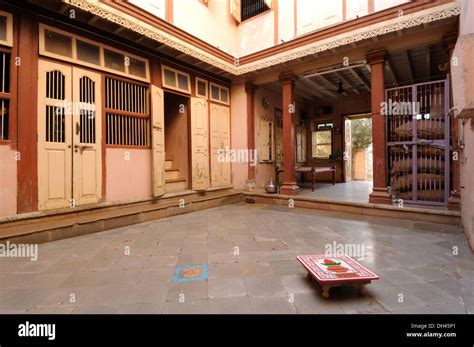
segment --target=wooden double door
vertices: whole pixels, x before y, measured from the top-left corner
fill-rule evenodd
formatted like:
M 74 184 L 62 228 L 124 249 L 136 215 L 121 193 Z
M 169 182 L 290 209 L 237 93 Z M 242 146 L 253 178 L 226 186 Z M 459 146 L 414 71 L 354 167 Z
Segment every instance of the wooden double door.
M 69 207 L 100 202 L 102 195 L 102 149 L 101 78 L 100 74 L 72 66 L 44 60 L 40 60 L 38 74 L 38 195 L 40 210 Z

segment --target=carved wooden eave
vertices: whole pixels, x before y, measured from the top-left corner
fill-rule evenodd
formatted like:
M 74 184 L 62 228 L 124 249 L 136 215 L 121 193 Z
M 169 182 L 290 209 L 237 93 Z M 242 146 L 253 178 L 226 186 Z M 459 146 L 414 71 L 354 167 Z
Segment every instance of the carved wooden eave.
M 290 50 L 275 54 L 240 66 L 236 66 L 206 51 L 188 43 L 181 39 L 163 31 L 130 15 L 111 7 L 102 2 L 91 0 L 62 0 L 67 4 L 88 12 L 163 44 L 234 75 L 241 75 L 258 70 L 270 67 L 337 48 L 380 36 L 446 19 L 460 14 L 459 6 L 457 1 L 430 8 L 390 19 L 359 29 L 347 32 L 325 39 L 305 44 Z

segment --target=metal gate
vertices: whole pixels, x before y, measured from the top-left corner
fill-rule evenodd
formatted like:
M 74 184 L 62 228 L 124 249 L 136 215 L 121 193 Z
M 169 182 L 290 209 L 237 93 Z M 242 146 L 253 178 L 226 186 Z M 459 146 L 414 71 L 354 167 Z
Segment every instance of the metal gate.
M 387 89 L 384 113 L 387 117 L 386 127 L 387 135 L 388 165 L 388 180 L 393 199 L 403 199 L 403 202 L 430 205 L 446 205 L 448 201 L 450 182 L 450 129 L 448 112 L 449 108 L 449 85 L 447 79 L 438 81 Z

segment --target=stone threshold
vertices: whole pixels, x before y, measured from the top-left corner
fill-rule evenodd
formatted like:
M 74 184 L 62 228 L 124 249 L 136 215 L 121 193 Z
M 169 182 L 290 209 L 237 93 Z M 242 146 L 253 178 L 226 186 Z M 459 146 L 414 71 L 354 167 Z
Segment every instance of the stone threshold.
M 288 206 L 289 199 L 293 199 L 294 203 L 294 207 L 298 207 L 336 212 L 351 213 L 361 215 L 383 217 L 426 222 L 433 223 L 455 225 L 461 226 L 461 213 L 458 211 L 440 210 L 408 206 L 400 207 L 389 205 L 342 201 L 323 198 L 303 197 L 278 194 L 271 194 L 263 192 L 243 192 L 243 199 L 248 202 L 252 202 L 273 205 L 284 205 Z
M 0 218 L 0 243 L 8 241 L 19 243 L 40 243 L 93 233 L 148 221 L 219 206 L 241 202 L 242 193 L 234 190 L 230 187 L 223 187 L 202 192 L 194 191 L 189 191 L 167 194 L 161 197 L 117 202 L 108 202 L 73 208 L 36 212 Z M 185 205 L 180 207 L 181 198 Z

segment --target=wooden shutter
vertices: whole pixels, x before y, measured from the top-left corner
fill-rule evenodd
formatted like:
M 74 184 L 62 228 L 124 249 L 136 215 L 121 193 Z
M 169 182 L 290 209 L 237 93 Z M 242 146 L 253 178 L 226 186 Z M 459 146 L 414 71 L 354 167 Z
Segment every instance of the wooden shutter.
M 204 98 L 198 97 L 193 97 L 191 100 L 191 130 L 192 166 L 192 190 L 205 190 L 209 188 L 209 163 L 208 152 L 209 142 L 208 107 L 207 101 Z
M 218 187 L 222 185 L 222 169 L 221 164 L 219 160 L 219 151 L 223 149 L 223 144 L 221 140 L 220 125 L 220 105 L 212 104 L 210 106 L 210 125 L 211 159 L 211 167 L 212 187 Z
M 236 21 L 240 23 L 241 21 L 241 0 L 230 0 L 230 12 L 233 17 L 234 17 Z
M 345 134 L 345 144 L 344 159 L 345 181 L 347 182 L 352 181 L 352 142 L 351 125 L 351 121 L 346 119 L 344 128 Z
M 230 148 L 230 107 L 221 106 L 220 118 L 220 122 L 219 126 L 220 128 L 220 133 L 222 144 L 224 148 Z M 231 166 L 230 162 L 224 162 L 226 163 L 221 163 L 222 185 L 226 186 L 231 184 Z
M 259 151 L 258 156 L 260 159 L 260 161 L 268 161 L 271 159 L 270 152 L 271 147 L 270 144 L 270 130 L 271 132 L 270 125 L 271 123 L 268 121 L 263 119 L 259 119 L 259 131 L 258 135 L 259 145 Z
M 66 114 L 66 101 L 72 100 L 72 67 L 55 62 L 39 60 L 38 69 L 38 193 L 38 206 L 39 210 L 68 207 L 72 198 L 72 130 L 71 116 Z
M 152 85 L 151 89 L 152 115 L 151 113 L 152 121 L 152 149 L 153 163 L 152 174 L 153 196 L 157 197 L 165 194 L 165 154 L 164 123 L 164 101 L 163 90 L 157 87 Z
M 332 0 L 324 3 L 324 5 L 318 7 L 316 11 L 316 15 L 318 19 L 318 28 L 322 28 L 328 26 L 341 22 L 342 22 L 343 18 L 343 11 L 342 0 Z
M 303 127 L 297 127 L 296 133 L 297 147 L 296 145 L 297 151 L 297 162 L 305 162 L 306 160 L 306 135 L 305 128 Z

